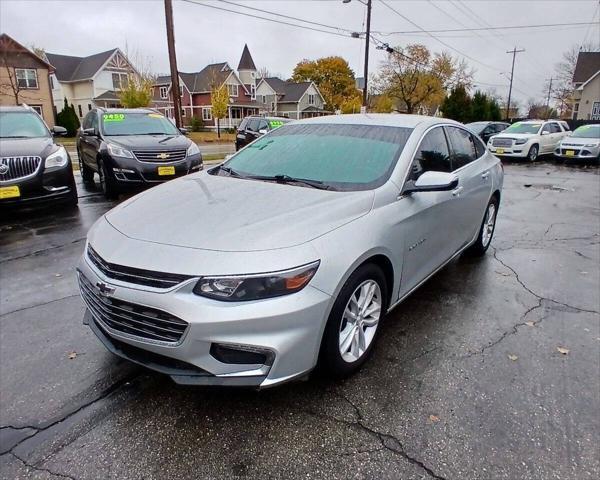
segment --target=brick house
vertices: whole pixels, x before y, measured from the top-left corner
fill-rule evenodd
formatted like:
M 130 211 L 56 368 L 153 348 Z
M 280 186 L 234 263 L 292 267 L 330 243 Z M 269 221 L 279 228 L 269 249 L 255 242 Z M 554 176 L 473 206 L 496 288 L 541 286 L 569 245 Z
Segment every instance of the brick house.
M 184 125 L 189 125 L 192 117 L 200 118 L 205 127 L 216 127 L 216 122 L 212 115 L 211 98 L 211 86 L 216 85 L 220 86 L 225 85 L 229 92 L 230 98 L 227 117 L 220 121 L 221 128 L 237 127 L 245 116 L 262 113 L 263 106 L 256 101 L 256 78 L 257 70 L 246 44 L 239 63 L 237 71 L 233 70 L 227 62 L 212 64 L 208 65 L 200 71 L 191 73 L 179 72 L 179 80 L 181 93 L 182 113 L 182 118 Z M 159 76 L 156 81 L 153 94 L 153 107 L 168 117 L 173 117 L 173 106 L 170 76 Z
M 26 103 L 40 114 L 49 127 L 53 127 L 55 123 L 52 92 L 50 85 L 50 76 L 54 71 L 54 67 L 7 35 L 1 33 L 0 38 L 0 105 L 5 106 L 18 105 Z

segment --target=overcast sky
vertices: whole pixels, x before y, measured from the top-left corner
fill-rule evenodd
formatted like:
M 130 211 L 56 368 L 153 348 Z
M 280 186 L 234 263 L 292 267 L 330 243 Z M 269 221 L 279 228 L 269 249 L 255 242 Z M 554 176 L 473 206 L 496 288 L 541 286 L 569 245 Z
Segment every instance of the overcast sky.
M 424 30 L 538 24 L 546 24 L 596 21 L 596 26 L 567 27 L 487 32 L 435 33 L 440 40 L 471 58 L 466 60 L 476 69 L 475 83 L 486 89 L 493 88 L 504 97 L 507 93 L 508 76 L 500 74 L 510 72 L 511 56 L 505 52 L 515 46 L 527 50 L 516 57 L 514 96 L 523 103 L 530 97 L 543 98 L 543 86 L 565 49 L 586 40 L 600 42 L 599 0 L 384 0 L 392 7 Z M 117 47 L 134 53 L 150 62 L 154 72 L 169 72 L 163 0 L 115 1 L 56 1 L 0 0 L 0 29 L 26 46 L 37 45 L 52 53 L 83 56 Z M 179 0 L 174 0 L 174 20 L 178 63 L 180 71 L 198 71 L 208 63 L 226 61 L 236 69 L 243 47 L 246 42 L 258 67 L 266 67 L 273 73 L 289 76 L 298 60 L 338 54 L 347 59 L 357 76 L 363 76 L 364 40 L 306 30 L 227 12 Z M 363 31 L 366 7 L 357 0 L 344 4 L 339 0 L 275 0 L 267 1 L 233 0 L 248 7 L 271 11 L 349 30 Z M 448 50 L 457 56 L 463 56 L 425 34 L 385 34 L 389 32 L 417 30 L 415 26 L 389 9 L 379 0 L 373 0 L 372 29 L 377 37 L 395 46 L 421 42 L 434 51 Z M 261 16 L 266 14 L 216 1 L 193 1 Z M 376 71 L 385 55 L 371 45 L 370 72 Z

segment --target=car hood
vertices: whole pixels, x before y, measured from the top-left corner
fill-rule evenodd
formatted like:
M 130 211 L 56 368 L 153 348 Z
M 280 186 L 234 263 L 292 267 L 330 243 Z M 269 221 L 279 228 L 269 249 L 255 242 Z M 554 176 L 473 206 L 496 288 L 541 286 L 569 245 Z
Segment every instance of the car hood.
M 105 140 L 123 147 L 129 150 L 133 149 L 138 150 L 162 150 L 162 149 L 166 150 L 178 148 L 187 148 L 190 144 L 191 141 L 184 135 L 138 135 L 116 136 L 105 136 Z
M 581 146 L 591 144 L 598 144 L 600 141 L 600 139 L 596 138 L 592 138 L 574 137 L 570 136 L 565 138 L 561 141 L 561 144 L 566 145 Z
M 498 134 L 493 136 L 492 138 L 500 138 L 519 139 L 528 139 L 539 136 L 537 135 L 539 134 L 518 133 L 500 133 Z
M 106 214 L 107 221 L 124 235 L 139 240 L 175 246 L 222 251 L 253 251 L 279 249 L 300 245 L 356 219 L 369 212 L 372 207 L 374 191 L 342 192 L 328 191 L 298 186 L 211 175 L 205 171 L 165 183 L 128 200 Z
M 2 138 L 0 141 L 0 157 L 25 156 L 39 156 L 44 158 L 50 154 L 55 148 L 53 138 L 49 137 L 41 137 L 37 138 L 18 139 Z

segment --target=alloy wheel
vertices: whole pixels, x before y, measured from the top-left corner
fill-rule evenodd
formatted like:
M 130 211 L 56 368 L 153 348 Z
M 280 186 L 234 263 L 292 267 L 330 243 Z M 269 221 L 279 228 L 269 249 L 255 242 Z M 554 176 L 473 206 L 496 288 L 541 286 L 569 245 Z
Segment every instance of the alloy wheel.
M 493 234 L 495 225 L 496 217 L 496 207 L 494 203 L 490 203 L 488 207 L 486 212 L 486 216 L 484 221 L 482 235 L 482 244 L 485 249 L 490 242 Z
M 534 161 L 537 159 L 538 154 L 538 150 L 536 146 L 532 146 L 529 152 L 529 160 L 533 162 Z
M 380 320 L 382 308 L 382 295 L 380 286 L 373 280 L 366 280 L 357 287 L 346 304 L 340 324 L 338 339 L 339 339 L 339 351 L 343 360 L 348 363 L 356 362 L 365 354 L 373 340 Z

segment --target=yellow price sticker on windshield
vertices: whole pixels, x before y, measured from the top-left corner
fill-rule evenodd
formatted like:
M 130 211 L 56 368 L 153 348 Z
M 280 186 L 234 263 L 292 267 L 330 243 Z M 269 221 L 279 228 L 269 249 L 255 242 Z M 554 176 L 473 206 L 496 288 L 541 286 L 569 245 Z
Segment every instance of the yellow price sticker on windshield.
M 159 114 L 155 113 L 152 113 L 148 114 L 148 117 L 155 118 L 163 118 L 163 116 Z

